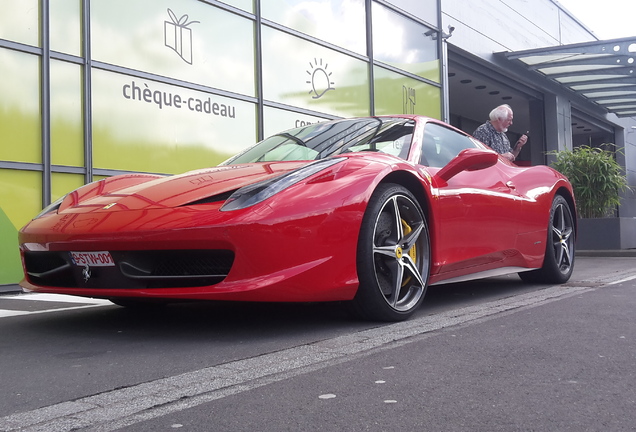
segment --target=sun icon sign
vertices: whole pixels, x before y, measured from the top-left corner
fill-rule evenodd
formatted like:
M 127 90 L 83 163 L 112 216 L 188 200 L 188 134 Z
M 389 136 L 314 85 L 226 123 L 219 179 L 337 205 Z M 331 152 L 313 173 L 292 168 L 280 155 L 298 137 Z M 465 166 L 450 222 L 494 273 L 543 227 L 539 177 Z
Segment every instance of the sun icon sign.
M 312 98 L 317 99 L 323 96 L 328 90 L 334 90 L 334 83 L 331 79 L 331 74 L 333 73 L 327 71 L 328 67 L 329 66 L 325 63 L 324 67 L 322 59 L 318 60 L 314 59 L 314 63 L 309 63 L 311 69 L 306 72 L 311 78 L 307 82 L 312 88 L 308 94 L 313 94 Z

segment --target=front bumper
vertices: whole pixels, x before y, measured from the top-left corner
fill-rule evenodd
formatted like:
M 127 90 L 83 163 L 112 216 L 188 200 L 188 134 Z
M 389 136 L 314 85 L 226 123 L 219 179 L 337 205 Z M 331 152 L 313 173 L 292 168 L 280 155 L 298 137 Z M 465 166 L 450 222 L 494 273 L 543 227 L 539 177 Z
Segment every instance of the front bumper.
M 67 294 L 103 298 L 126 297 L 180 299 L 267 301 L 331 301 L 352 299 L 357 288 L 356 247 L 362 210 L 332 209 L 314 212 L 309 216 L 301 211 L 274 214 L 268 206 L 232 212 L 219 212 L 215 205 L 208 204 L 172 209 L 137 210 L 113 213 L 103 213 L 51 215 L 33 221 L 21 231 L 19 237 L 25 275 L 22 286 L 32 291 Z M 71 258 L 70 252 L 109 251 L 116 265 L 107 267 L 76 265 Z

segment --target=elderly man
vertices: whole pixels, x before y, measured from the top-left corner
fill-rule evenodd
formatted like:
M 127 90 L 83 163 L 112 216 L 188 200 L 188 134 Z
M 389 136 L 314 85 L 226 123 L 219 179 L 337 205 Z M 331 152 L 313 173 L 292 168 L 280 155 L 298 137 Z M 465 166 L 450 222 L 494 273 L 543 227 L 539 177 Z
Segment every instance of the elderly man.
M 506 135 L 508 128 L 513 122 L 513 111 L 509 105 L 504 104 L 497 107 L 491 111 L 489 116 L 490 120 L 480 126 L 474 131 L 473 136 L 497 152 L 510 161 L 514 161 L 519 154 L 522 148 L 526 143 L 528 138 L 524 133 L 515 144 L 514 150 L 511 146 L 508 138 Z

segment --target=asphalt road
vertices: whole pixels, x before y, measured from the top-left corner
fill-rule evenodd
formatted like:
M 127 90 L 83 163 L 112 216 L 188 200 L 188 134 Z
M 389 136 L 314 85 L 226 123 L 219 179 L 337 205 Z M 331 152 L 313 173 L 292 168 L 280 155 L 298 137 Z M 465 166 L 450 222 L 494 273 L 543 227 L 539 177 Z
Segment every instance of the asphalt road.
M 215 304 L 182 305 L 143 315 L 102 303 L 69 303 L 67 298 L 40 299 L 24 296 L 0 296 L 0 379 L 0 430 L 183 431 L 519 431 L 633 431 L 636 424 L 636 327 L 636 258 L 579 257 L 572 280 L 564 286 L 525 285 L 515 276 L 430 288 L 425 304 L 412 320 L 395 324 L 375 324 L 351 320 L 340 305 L 299 305 Z

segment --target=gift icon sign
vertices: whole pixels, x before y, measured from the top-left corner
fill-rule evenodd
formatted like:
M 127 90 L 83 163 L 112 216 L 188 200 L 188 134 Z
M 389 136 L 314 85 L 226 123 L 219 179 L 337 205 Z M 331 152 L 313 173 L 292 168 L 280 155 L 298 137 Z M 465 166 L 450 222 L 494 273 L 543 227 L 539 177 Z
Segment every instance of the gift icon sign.
M 195 23 L 199 23 L 199 21 L 188 21 L 188 15 L 183 15 L 179 19 L 169 7 L 167 10 L 170 20 L 164 22 L 164 42 L 165 46 L 170 48 L 174 51 L 188 64 L 192 64 L 192 30 L 188 26 Z

